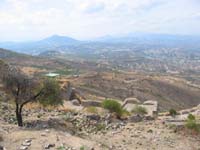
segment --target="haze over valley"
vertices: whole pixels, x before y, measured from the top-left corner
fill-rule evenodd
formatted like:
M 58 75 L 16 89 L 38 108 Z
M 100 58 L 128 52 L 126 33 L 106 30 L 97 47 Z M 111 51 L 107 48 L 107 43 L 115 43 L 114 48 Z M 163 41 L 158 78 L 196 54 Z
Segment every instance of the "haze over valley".
M 200 23 L 199 16 L 200 4 L 198 0 L 176 0 L 172 1 L 162 0 L 112 0 L 108 1 L 104 0 L 61 0 L 56 2 L 52 0 L 2 0 L 0 4 L 0 112 L 0 150 L 42 150 L 46 149 L 55 150 L 129 150 L 137 149 L 142 150 L 160 149 L 165 150 L 199 150 L 200 144 L 200 33 L 199 27 Z

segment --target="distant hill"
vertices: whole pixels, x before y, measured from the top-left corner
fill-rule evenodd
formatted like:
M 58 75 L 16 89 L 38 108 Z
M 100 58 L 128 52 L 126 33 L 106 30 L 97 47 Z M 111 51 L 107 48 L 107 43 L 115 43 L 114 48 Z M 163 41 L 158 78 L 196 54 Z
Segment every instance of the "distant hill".
M 81 43 L 82 42 L 75 39 L 65 36 L 54 35 L 38 41 L 28 42 L 6 42 L 0 43 L 0 46 L 1 48 L 10 49 L 17 52 L 29 54 L 33 55 L 37 55 L 45 51 L 59 50 L 60 49 L 73 45 Z
M 22 57 L 27 57 L 27 55 L 23 54 L 21 54 L 8 50 L 0 48 L 0 59 L 4 59 L 15 58 L 13 57 L 17 58 Z
M 94 41 L 98 42 L 109 43 L 119 43 L 123 44 L 127 43 L 132 44 L 137 44 L 155 46 L 159 46 L 164 47 L 162 46 L 169 47 L 179 46 L 183 47 L 187 46 L 192 47 L 200 47 L 200 43 L 199 45 L 200 40 L 200 36 L 185 35 L 181 35 L 163 34 L 145 33 L 132 33 L 128 34 L 119 36 L 106 36 L 99 38 L 95 39 Z
M 60 54 L 69 54 L 82 55 L 86 56 L 88 55 L 99 54 L 103 51 L 111 51 L 120 50 L 125 51 L 127 50 L 132 51 L 152 49 L 159 48 L 177 48 L 186 50 L 191 51 L 200 51 L 200 36 L 182 35 L 155 34 L 145 33 L 132 33 L 128 34 L 119 36 L 106 36 L 91 40 L 92 41 L 80 41 L 66 36 L 54 35 L 38 41 L 26 42 L 6 42 L 0 43 L 0 48 L 10 49 L 17 52 L 29 54 L 34 55 L 38 55 L 40 54 L 45 55 L 44 51 L 45 52 L 52 51 L 57 51 L 62 53 Z
M 53 35 L 53 36 L 46 38 L 40 41 L 38 41 L 38 43 L 43 44 L 48 44 L 61 46 L 62 45 L 70 45 L 79 43 L 80 41 L 77 40 L 70 37 L 65 36 Z

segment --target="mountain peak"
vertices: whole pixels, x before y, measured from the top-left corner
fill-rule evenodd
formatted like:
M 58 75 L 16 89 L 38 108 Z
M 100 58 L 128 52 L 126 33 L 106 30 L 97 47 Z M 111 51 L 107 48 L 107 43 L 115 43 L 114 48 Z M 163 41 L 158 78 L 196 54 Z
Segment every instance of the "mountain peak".
M 55 34 L 56 35 L 53 35 L 44 39 L 45 40 L 66 40 L 66 41 L 70 40 L 77 41 L 77 40 L 67 36 L 63 36 Z
M 79 42 L 79 41 L 70 37 L 57 35 L 53 35 L 51 36 L 46 38 L 40 41 L 41 44 L 41 42 L 44 43 L 50 43 L 54 45 L 56 44 L 57 45 L 69 45 L 74 44 Z

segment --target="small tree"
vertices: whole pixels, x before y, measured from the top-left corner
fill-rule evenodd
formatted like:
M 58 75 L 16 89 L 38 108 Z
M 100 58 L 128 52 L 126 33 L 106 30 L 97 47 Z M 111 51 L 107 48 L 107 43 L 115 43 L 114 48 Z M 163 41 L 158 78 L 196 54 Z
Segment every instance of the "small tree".
M 177 111 L 174 109 L 170 109 L 169 112 L 170 116 L 175 117 L 177 115 Z
M 39 102 L 45 106 L 50 105 L 55 105 L 62 104 L 62 100 L 60 94 L 60 88 L 58 84 L 55 80 L 51 79 L 42 79 L 44 80 L 39 79 L 31 78 L 24 74 L 17 68 L 8 65 L 4 63 L 1 63 L 0 66 L 1 76 L 2 82 L 7 93 L 13 96 L 13 99 L 16 106 L 16 116 L 18 124 L 18 126 L 23 126 L 22 111 L 25 105 L 32 102 Z

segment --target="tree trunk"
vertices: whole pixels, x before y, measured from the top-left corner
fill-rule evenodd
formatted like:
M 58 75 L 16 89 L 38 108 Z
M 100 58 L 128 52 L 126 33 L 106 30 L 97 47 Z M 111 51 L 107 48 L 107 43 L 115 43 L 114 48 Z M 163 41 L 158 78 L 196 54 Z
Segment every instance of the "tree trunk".
M 22 112 L 22 107 L 18 107 L 20 106 L 17 104 L 16 105 L 16 116 L 19 128 L 20 127 L 24 126 L 23 125 Z

